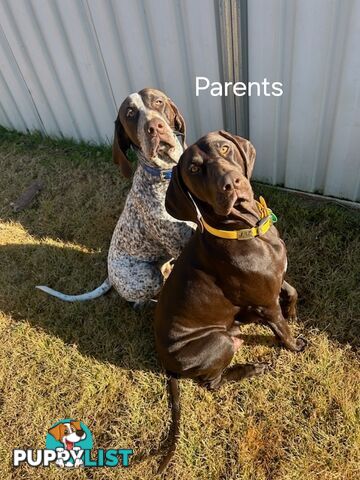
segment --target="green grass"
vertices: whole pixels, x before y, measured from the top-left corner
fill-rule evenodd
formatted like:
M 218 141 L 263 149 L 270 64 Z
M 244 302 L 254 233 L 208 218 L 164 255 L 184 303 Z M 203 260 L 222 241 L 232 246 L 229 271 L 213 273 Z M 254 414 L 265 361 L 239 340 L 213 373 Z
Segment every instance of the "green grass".
M 113 228 L 122 209 L 130 183 L 123 181 L 112 162 L 109 148 L 43 138 L 39 135 L 26 135 L 0 130 L 0 429 L 0 479 L 153 479 L 160 458 L 151 456 L 166 436 L 170 421 L 165 378 L 154 351 L 151 307 L 137 313 L 113 291 L 96 301 L 78 304 L 65 304 L 34 289 L 35 284 L 45 284 L 70 293 L 83 292 L 100 284 L 106 276 L 106 256 Z M 299 291 L 299 321 L 291 326 L 295 333 L 305 335 L 310 343 L 306 352 L 295 354 L 280 348 L 267 328 L 251 325 L 243 327 L 245 344 L 234 361 L 271 361 L 275 366 L 269 374 L 237 384 L 228 384 L 217 393 L 210 393 L 188 380 L 181 380 L 181 436 L 175 458 L 166 475 L 167 479 L 206 480 L 350 480 L 358 478 L 360 465 L 360 381 L 358 351 L 360 332 L 360 264 L 359 213 L 334 204 L 307 199 L 257 184 L 255 190 L 263 195 L 278 217 L 278 228 L 288 247 L 289 279 Z M 142 459 L 126 469 L 96 469 L 71 472 L 53 468 L 11 468 L 12 448 L 44 448 L 46 431 L 56 420 L 67 417 L 80 418 L 93 432 L 96 448 L 133 448 Z M 46 186 L 29 209 L 14 214 L 9 204 L 36 178 L 41 178 Z

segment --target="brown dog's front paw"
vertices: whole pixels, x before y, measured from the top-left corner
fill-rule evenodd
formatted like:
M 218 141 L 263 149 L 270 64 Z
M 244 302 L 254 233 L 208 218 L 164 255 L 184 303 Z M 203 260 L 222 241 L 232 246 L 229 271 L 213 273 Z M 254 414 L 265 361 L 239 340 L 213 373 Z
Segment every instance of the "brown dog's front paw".
M 298 352 L 302 352 L 307 347 L 308 343 L 308 342 L 304 337 L 300 336 L 296 339 L 296 346 L 295 351 Z
M 165 280 L 169 277 L 174 265 L 174 260 L 173 258 L 168 261 L 162 264 L 160 268 L 160 270 L 163 276 L 165 282 Z

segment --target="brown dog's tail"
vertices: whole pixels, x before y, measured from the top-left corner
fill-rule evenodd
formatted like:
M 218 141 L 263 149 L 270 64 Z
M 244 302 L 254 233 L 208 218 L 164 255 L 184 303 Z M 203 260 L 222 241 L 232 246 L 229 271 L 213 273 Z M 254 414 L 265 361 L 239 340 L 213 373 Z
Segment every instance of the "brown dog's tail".
M 179 437 L 180 421 L 180 406 L 179 387 L 179 383 L 177 378 L 170 375 L 168 380 L 168 384 L 171 402 L 172 423 L 170 432 L 169 436 L 170 446 L 166 455 L 162 460 L 158 469 L 158 474 L 163 473 L 167 467 L 174 454 L 176 449 L 176 445 Z

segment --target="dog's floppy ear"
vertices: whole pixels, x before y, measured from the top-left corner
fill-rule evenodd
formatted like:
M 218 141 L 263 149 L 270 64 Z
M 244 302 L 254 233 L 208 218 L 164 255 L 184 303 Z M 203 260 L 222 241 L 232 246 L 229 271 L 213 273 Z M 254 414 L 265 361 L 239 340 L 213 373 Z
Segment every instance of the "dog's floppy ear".
M 57 425 L 48 430 L 48 433 L 52 435 L 57 441 L 61 441 L 61 440 L 64 435 L 64 425 L 60 423 L 60 424 Z
M 129 161 L 126 156 L 126 151 L 131 146 L 131 142 L 125 130 L 118 117 L 116 118 L 115 125 L 114 136 L 112 150 L 112 156 L 114 163 L 118 164 L 122 173 L 125 178 L 130 178 L 132 173 L 131 165 Z
M 165 207 L 168 213 L 173 217 L 179 220 L 188 221 L 201 225 L 197 213 L 196 207 L 191 199 L 187 188 L 184 183 L 180 173 L 178 164 L 177 166 L 173 167 L 171 179 L 166 193 L 165 202 Z
M 185 144 L 186 130 L 186 126 L 185 121 L 177 106 L 175 104 L 170 98 L 168 98 L 168 102 L 171 109 L 172 110 L 173 120 L 174 129 L 179 132 L 183 134 L 184 138 L 184 142 Z
M 77 430 L 82 430 L 82 428 L 80 422 L 81 421 L 71 421 L 71 425 Z
M 250 180 L 254 167 L 255 159 L 256 155 L 256 151 L 254 147 L 249 140 L 248 140 L 236 135 L 234 135 L 225 131 L 219 131 L 220 135 L 234 143 L 238 149 L 244 164 L 244 172 L 246 177 Z

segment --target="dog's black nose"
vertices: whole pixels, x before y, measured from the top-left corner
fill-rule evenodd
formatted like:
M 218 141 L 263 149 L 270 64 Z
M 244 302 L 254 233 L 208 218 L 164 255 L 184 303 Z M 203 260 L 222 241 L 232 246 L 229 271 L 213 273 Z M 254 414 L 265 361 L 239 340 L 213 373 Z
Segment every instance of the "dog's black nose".
M 83 436 L 85 432 L 81 429 L 77 430 L 76 429 L 76 434 L 80 437 L 82 437 Z

